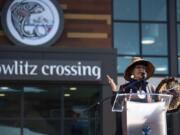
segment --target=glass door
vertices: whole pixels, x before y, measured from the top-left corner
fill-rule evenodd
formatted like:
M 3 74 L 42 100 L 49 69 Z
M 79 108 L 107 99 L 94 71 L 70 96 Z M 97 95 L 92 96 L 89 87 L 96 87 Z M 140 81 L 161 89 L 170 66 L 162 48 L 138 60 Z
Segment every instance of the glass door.
M 97 103 L 101 98 L 101 90 L 100 86 L 92 86 L 83 85 L 79 86 L 71 86 L 66 89 L 64 93 L 64 114 L 65 118 L 64 122 L 64 134 L 67 135 L 100 135 L 100 107 Z
M 17 89 L 14 87 L 9 87 L 2 85 L 1 84 L 0 91 L 0 133 L 3 135 L 20 135 L 21 133 L 21 99 L 22 91 L 21 89 Z
M 101 98 L 101 87 L 98 85 L 47 85 L 43 84 L 41 85 L 22 85 L 10 86 L 0 85 L 0 128 L 1 134 L 6 135 L 11 135 L 9 134 L 18 135 L 100 135 L 100 107 L 96 104 Z

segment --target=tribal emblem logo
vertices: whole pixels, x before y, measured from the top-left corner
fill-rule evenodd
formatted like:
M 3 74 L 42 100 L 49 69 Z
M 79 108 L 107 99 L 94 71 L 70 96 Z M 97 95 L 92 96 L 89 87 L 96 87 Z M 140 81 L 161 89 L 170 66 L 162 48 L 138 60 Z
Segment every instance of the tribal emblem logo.
M 33 38 L 31 39 L 37 38 L 41 38 L 47 35 L 51 30 L 53 26 L 53 21 L 47 20 L 49 19 L 42 15 L 36 16 L 39 14 L 40 14 L 45 11 L 44 7 L 39 3 L 35 2 L 30 2 L 25 1 L 21 2 L 15 2 L 11 8 L 11 17 L 13 24 L 14 27 L 17 31 L 21 38 Z
M 61 9 L 57 0 L 7 0 L 4 7 L 3 6 L 2 15 L 2 24 L 4 31 L 7 35 L 10 40 L 17 45 L 36 46 L 47 46 L 52 45 L 58 40 L 61 35 L 63 31 L 64 25 L 64 19 L 63 12 Z

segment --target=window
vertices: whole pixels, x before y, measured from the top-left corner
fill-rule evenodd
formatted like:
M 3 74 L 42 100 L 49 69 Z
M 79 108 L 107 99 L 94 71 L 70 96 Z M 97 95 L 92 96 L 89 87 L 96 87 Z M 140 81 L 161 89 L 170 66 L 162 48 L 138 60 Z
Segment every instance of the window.
M 177 3 L 176 7 L 177 21 L 176 19 L 177 25 L 177 42 L 178 46 L 177 44 L 178 48 L 178 73 L 180 76 L 180 0 L 177 0 L 176 3 Z
M 118 65 L 117 69 L 119 74 L 122 75 L 126 67 L 130 64 L 132 57 L 139 56 L 149 60 L 155 65 L 155 75 L 166 75 L 169 73 L 168 48 L 168 44 L 167 21 L 167 0 L 150 0 L 152 1 L 146 0 L 114 0 L 113 3 L 113 45 L 115 49 L 116 47 L 118 52 L 117 61 Z
M 72 88 L 65 89 L 64 95 L 65 94 L 69 94 L 72 96 L 65 96 L 64 99 L 64 117 L 65 115 L 64 123 L 65 121 L 64 128 L 64 135 L 76 135 L 74 134 L 81 135 L 100 135 L 100 130 L 99 132 L 100 126 L 100 110 L 96 105 L 97 102 L 100 101 L 100 88 L 99 86 L 95 86 L 81 85 L 83 86 L 70 87 Z M 76 90 L 71 89 L 73 88 L 76 89 Z
M 142 54 L 145 55 L 165 55 L 167 56 L 168 54 L 167 47 L 168 49 L 167 44 L 167 28 L 166 24 L 157 24 L 147 23 L 143 23 L 142 26 L 142 38 L 141 42 L 142 46 Z
M 21 124 L 20 120 L 21 108 L 21 98 L 22 90 L 21 90 L 16 87 L 12 87 L 10 88 L 6 86 L 1 86 L 0 89 L 0 124 L 1 134 L 6 135 L 14 134 L 19 135 L 20 135 Z
M 134 55 L 138 55 L 140 54 L 139 43 L 139 36 L 138 31 L 139 33 L 138 29 L 139 30 L 138 24 L 132 23 L 114 23 L 114 47 L 117 48 L 118 52 L 118 54 L 131 55 L 129 54 Z
M 166 21 L 167 17 L 166 12 L 167 12 L 166 3 L 168 1 L 164 0 L 141 0 L 141 5 L 142 9 L 141 7 L 142 20 L 157 21 Z
M 88 135 L 99 135 L 101 130 L 100 123 L 100 108 L 97 107 L 96 104 L 100 99 L 100 95 L 101 87 L 98 85 L 51 85 L 40 85 L 24 86 L 1 86 L 0 89 L 0 124 L 1 134 L 6 135 L 32 135 L 36 134 L 49 135 L 58 135 L 62 134 L 69 135 L 80 134 L 80 133 Z
M 125 20 L 138 20 L 139 18 L 138 14 L 139 10 L 139 4 L 138 0 L 114 0 L 113 3 L 113 10 L 114 14 L 113 15 L 115 20 L 120 20 L 118 19 Z

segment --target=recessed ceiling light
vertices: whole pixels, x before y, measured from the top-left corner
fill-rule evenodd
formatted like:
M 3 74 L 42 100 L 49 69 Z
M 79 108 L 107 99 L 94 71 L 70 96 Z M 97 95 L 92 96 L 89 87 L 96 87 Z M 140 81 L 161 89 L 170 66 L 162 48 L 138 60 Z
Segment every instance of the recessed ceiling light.
M 167 71 L 167 68 L 165 67 L 159 67 L 155 69 L 157 70 L 155 71 L 162 71 L 160 72 L 164 71 Z
M 70 87 L 69 89 L 72 91 L 76 91 L 77 89 L 77 87 Z
M 66 97 L 69 97 L 71 95 L 67 93 L 63 95 Z
M 5 90 L 9 89 L 9 88 L 5 86 L 1 86 L 3 87 L 0 87 L 0 89 Z
M 6 95 L 4 94 L 0 94 L 0 97 L 4 97 Z
M 143 38 L 141 42 L 142 44 L 146 45 L 150 45 L 155 43 L 155 42 L 154 38 Z

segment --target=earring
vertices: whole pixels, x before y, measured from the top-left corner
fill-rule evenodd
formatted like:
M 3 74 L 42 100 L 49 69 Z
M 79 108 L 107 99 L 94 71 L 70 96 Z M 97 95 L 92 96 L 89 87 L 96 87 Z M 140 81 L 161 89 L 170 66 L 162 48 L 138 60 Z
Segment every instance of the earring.
M 132 79 L 134 79 L 134 75 L 133 74 L 129 77 Z

